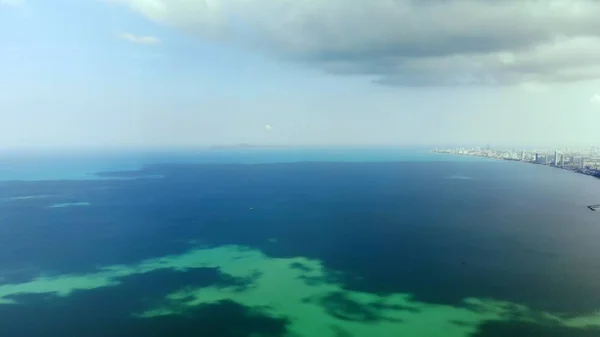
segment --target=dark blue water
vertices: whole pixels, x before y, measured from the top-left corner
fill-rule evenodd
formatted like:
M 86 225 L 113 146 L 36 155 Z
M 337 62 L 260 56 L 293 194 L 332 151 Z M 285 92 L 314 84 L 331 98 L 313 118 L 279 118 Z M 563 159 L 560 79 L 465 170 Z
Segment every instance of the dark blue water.
M 302 162 L 366 162 L 415 161 L 421 162 L 440 161 L 478 161 L 478 158 L 462 157 L 440 154 L 431 154 L 426 149 L 380 148 L 365 147 L 361 148 L 322 148 L 314 147 L 308 148 L 299 147 L 295 148 L 274 148 L 188 149 L 126 150 L 65 150 L 49 152 L 32 150 L 17 152 L 16 151 L 0 153 L 0 181 L 23 180 L 37 181 L 42 180 L 75 180 L 98 179 L 97 172 L 129 170 L 137 170 L 148 164 L 175 163 L 242 163 L 246 164 Z
M 341 272 L 340 279 L 346 289 L 380 294 L 409 293 L 421 302 L 459 306 L 469 297 L 502 300 L 522 304 L 536 310 L 574 316 L 600 311 L 600 213 L 588 211 L 586 205 L 600 203 L 600 180 L 547 167 L 512 162 L 454 159 L 413 151 L 384 152 L 359 161 L 362 152 L 331 152 L 316 150 L 313 154 L 276 160 L 281 153 L 247 154 L 229 157 L 211 161 L 192 159 L 191 154 L 155 159 L 128 154 L 105 161 L 95 156 L 69 157 L 76 169 L 94 169 L 89 160 L 103 162 L 115 170 L 98 175 L 104 179 L 53 180 L 37 181 L 32 173 L 23 181 L 0 181 L 0 282 L 4 284 L 24 283 L 41 275 L 94 272 L 100 266 L 137 263 L 142 260 L 187 251 L 191 239 L 209 245 L 233 244 L 257 249 L 273 257 L 304 257 L 321 260 L 327 268 Z M 244 314 L 245 307 L 230 301 L 200 308 L 197 313 L 140 322 L 126 317 L 143 305 L 139 298 L 156 299 L 179 287 L 194 283 L 228 282 L 218 277 L 218 270 L 207 269 L 184 273 L 156 272 L 130 278 L 119 287 L 82 292 L 63 300 L 42 295 L 22 295 L 18 305 L 0 305 L 0 336 L 63 336 L 67 335 L 98 336 L 248 336 L 252 333 L 267 336 L 285 336 L 286 319 Z M 482 326 L 473 336 L 599 336 L 598 330 L 576 329 L 519 322 L 491 322 Z M 87 202 L 88 206 L 48 207 L 57 204 Z M 126 171 L 127 166 L 150 164 L 136 171 Z M 277 245 L 268 243 L 276 237 Z

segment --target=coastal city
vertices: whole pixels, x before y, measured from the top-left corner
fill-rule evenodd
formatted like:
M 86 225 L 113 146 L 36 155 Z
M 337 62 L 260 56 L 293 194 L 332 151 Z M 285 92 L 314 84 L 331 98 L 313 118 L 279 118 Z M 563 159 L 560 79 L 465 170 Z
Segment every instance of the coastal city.
M 444 149 L 434 149 L 433 152 L 468 156 L 484 157 L 503 160 L 518 161 L 542 165 L 546 165 L 600 178 L 600 147 L 594 147 L 583 149 L 575 149 L 535 150 L 515 150 L 495 149 L 489 146 L 485 147 Z

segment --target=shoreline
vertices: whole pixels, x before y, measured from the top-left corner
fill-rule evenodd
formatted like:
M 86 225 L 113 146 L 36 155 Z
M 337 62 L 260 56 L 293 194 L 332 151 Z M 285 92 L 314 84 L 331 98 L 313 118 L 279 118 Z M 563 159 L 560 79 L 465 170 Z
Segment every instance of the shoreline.
M 549 168 L 558 169 L 571 172 L 577 174 L 588 176 L 593 178 L 600 179 L 600 170 L 583 170 L 568 167 L 551 165 L 515 159 L 494 157 L 464 153 L 449 152 L 449 151 L 430 150 L 429 153 L 452 155 L 458 156 L 473 157 L 500 161 L 517 162 L 527 164 L 544 166 Z

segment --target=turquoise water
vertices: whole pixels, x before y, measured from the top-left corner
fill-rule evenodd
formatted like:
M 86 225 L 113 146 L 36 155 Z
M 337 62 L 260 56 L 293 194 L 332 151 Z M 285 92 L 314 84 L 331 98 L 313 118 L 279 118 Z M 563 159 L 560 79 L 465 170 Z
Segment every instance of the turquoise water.
M 353 149 L 293 149 L 197 151 L 45 154 L 4 157 L 5 181 L 0 181 L 0 337 L 58 337 L 82 335 L 88 337 L 188 337 L 394 337 L 398 336 L 491 337 L 581 337 L 600 336 L 600 213 L 587 210 L 586 205 L 600 202 L 600 181 L 591 177 L 539 165 L 427 153 L 425 149 Z
M 384 148 L 294 148 L 280 149 L 271 149 L 215 150 L 187 150 L 176 149 L 169 151 L 165 150 L 139 151 L 101 151 L 95 150 L 89 153 L 81 150 L 74 152 L 50 152 L 0 153 L 0 181 L 23 180 L 73 180 L 100 179 L 96 172 L 137 170 L 146 165 L 166 163 L 242 163 L 246 164 L 271 163 L 308 162 L 314 161 L 351 162 L 379 162 L 412 161 L 424 162 L 433 161 L 478 161 L 482 158 L 464 157 L 431 153 L 426 149 Z
M 56 208 L 75 207 L 79 207 L 90 206 L 90 204 L 86 202 L 74 202 L 72 203 L 61 203 L 53 204 L 48 207 L 52 208 Z

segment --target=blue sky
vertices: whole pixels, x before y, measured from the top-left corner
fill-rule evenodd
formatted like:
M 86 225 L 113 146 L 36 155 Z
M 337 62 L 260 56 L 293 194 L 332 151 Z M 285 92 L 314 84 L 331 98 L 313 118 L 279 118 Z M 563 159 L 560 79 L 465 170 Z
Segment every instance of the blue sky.
M 193 0 L 2 0 L 0 6 L 0 143 L 2 147 L 129 146 L 196 146 L 243 143 L 285 145 L 375 145 L 483 144 L 544 146 L 600 144 L 600 63 L 600 51 L 595 13 L 600 14 L 600 5 L 591 1 L 550 1 L 558 8 L 547 8 L 534 1 L 505 2 L 512 8 L 496 8 L 484 1 L 432 1 L 425 5 L 414 5 L 408 0 L 341 1 Z M 493 19 L 516 21 L 517 31 L 486 23 Z M 403 15 L 424 19 L 409 26 L 401 26 Z M 471 17 L 485 17 L 467 24 L 460 26 Z M 504 9 L 514 17 L 502 17 Z M 546 20 L 538 22 L 527 15 Z

